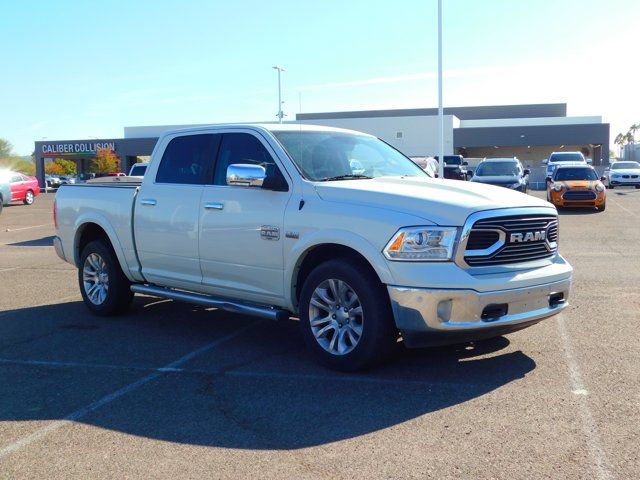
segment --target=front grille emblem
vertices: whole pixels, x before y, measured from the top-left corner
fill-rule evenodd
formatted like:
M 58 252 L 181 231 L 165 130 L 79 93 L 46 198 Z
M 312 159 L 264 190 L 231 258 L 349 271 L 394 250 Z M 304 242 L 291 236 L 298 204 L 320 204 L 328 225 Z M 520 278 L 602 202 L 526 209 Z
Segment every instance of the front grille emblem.
M 530 232 L 522 233 L 510 233 L 510 243 L 521 243 L 537 241 L 542 241 L 546 240 L 546 233 L 545 230 Z

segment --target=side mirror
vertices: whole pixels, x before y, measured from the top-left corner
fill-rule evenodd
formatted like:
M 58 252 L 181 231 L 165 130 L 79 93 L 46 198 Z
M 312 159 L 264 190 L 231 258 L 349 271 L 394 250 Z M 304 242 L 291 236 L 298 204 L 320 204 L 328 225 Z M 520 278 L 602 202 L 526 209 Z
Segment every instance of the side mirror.
M 587 158 L 586 161 L 587 164 L 592 164 L 593 162 L 593 160 L 589 158 Z
M 463 166 L 468 166 L 468 162 L 466 161 L 464 161 L 460 164 Z
M 232 164 L 227 167 L 226 181 L 227 185 L 234 186 L 257 187 L 262 187 L 264 182 L 267 177 L 265 168 L 263 166 L 250 164 Z
M 527 168 L 523 170 L 523 176 L 530 175 L 531 171 L 531 170 Z
M 547 163 L 548 165 L 548 159 L 543 159 L 542 162 L 542 164 L 546 165 Z

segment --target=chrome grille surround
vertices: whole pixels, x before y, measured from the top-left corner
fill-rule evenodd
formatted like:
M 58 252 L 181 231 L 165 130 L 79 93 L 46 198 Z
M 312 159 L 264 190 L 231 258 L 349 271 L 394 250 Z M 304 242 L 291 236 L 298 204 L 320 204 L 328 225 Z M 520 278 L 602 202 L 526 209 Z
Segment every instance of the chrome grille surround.
M 547 263 L 557 255 L 558 226 L 556 209 L 551 207 L 527 207 L 523 208 L 512 208 L 491 210 L 474 213 L 468 217 L 462 229 L 455 257 L 456 264 L 465 269 L 478 269 L 482 267 L 507 268 L 537 262 Z M 472 231 L 491 230 L 498 232 L 499 240 L 489 248 L 482 250 L 467 250 L 466 246 Z M 547 233 L 545 240 L 520 243 L 507 243 L 507 236 L 514 230 L 521 231 L 543 230 Z

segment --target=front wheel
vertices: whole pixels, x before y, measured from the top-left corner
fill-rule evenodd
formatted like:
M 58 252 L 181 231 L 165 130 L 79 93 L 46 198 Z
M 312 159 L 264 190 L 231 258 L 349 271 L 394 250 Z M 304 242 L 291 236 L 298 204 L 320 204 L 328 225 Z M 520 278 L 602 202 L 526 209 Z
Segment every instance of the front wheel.
M 78 279 L 81 292 L 85 305 L 94 313 L 101 316 L 108 316 L 123 312 L 130 304 L 133 298 L 133 294 L 130 289 L 130 283 L 122 271 L 119 262 L 108 241 L 102 239 L 98 239 L 87 244 L 82 251 L 80 265 L 78 272 Z
M 603 206 L 597 207 L 597 211 L 601 212 L 606 210 L 606 204 L 601 205 Z
M 33 191 L 29 190 L 28 190 L 25 195 L 23 202 L 26 205 L 32 205 L 34 202 L 35 196 Z
M 347 259 L 327 261 L 314 269 L 307 278 L 303 286 L 300 299 L 300 323 L 304 339 L 308 347 L 318 362 L 332 369 L 343 371 L 354 371 L 367 368 L 383 361 L 392 353 L 398 338 L 398 332 L 394 323 L 387 291 L 367 265 Z

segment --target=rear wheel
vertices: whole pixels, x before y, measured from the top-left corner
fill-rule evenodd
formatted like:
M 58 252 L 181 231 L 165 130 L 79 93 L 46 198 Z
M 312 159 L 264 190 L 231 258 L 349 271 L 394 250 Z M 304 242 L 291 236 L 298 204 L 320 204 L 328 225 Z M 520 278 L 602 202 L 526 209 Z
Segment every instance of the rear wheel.
M 388 294 L 378 279 L 369 269 L 368 265 L 347 259 L 327 261 L 314 269 L 306 280 L 302 289 L 299 306 L 302 334 L 308 347 L 318 362 L 330 368 L 343 371 L 354 371 L 370 367 L 385 360 L 392 352 L 399 336 L 393 320 Z
M 33 191 L 29 190 L 25 193 L 25 199 L 24 197 L 23 203 L 26 205 L 32 205 L 34 202 L 35 196 Z
M 120 313 L 127 309 L 133 298 L 133 293 L 130 289 L 130 283 L 122 271 L 116 256 L 107 240 L 99 239 L 87 244 L 82 251 L 80 265 L 78 272 L 78 279 L 81 292 L 85 305 L 94 313 L 101 316 L 107 316 Z
M 608 188 L 610 189 L 614 189 L 614 186 L 613 185 L 609 185 Z

